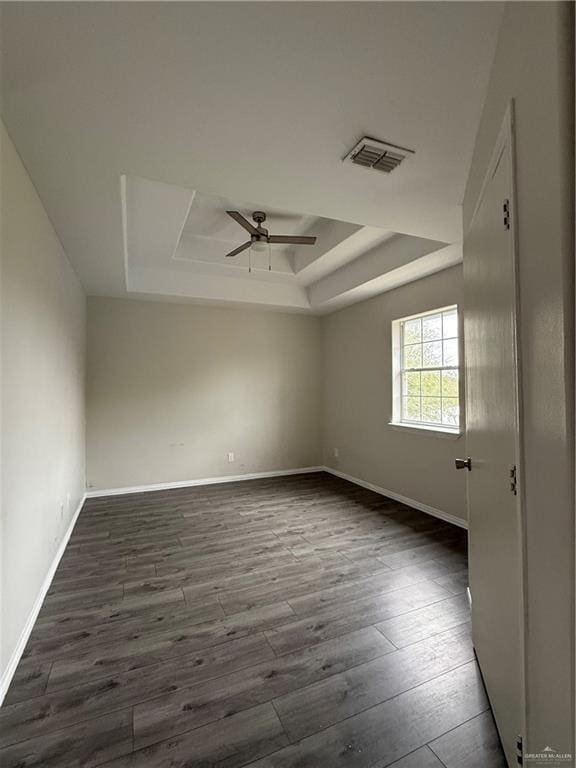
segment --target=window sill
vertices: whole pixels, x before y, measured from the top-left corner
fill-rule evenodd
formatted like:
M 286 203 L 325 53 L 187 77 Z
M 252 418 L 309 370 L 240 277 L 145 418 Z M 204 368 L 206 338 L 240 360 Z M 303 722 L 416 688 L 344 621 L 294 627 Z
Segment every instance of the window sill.
M 393 422 L 389 422 L 389 426 L 393 429 L 400 431 L 404 431 L 423 435 L 455 440 L 459 439 L 463 433 L 459 430 L 451 430 L 446 428 L 421 425 L 413 425 L 405 423 Z

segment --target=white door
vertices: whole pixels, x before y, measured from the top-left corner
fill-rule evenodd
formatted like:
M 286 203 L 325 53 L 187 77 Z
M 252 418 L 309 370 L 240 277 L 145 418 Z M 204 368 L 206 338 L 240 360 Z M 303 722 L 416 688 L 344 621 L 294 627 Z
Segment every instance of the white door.
M 466 383 L 466 445 L 471 467 L 467 474 L 469 534 L 470 582 L 474 646 L 509 765 L 516 765 L 516 738 L 524 732 L 524 686 L 523 653 L 524 627 L 520 466 L 519 448 L 516 273 L 513 192 L 513 136 L 511 116 L 509 111 L 497 143 L 473 220 L 464 241 L 464 273 L 465 295 L 464 318 Z

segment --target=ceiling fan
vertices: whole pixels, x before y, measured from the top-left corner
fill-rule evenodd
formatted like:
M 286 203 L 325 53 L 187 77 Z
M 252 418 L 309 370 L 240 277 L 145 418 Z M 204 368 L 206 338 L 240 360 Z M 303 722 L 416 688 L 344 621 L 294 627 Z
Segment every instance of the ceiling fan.
M 252 215 L 255 225 L 249 222 L 242 214 L 237 211 L 225 211 L 231 217 L 250 234 L 250 240 L 225 255 L 228 257 L 233 257 L 245 250 L 249 248 L 255 243 L 263 242 L 269 244 L 287 244 L 310 245 L 315 244 L 317 238 L 313 236 L 283 235 L 270 235 L 268 230 L 261 225 L 266 221 L 266 213 L 259 211 L 254 211 Z

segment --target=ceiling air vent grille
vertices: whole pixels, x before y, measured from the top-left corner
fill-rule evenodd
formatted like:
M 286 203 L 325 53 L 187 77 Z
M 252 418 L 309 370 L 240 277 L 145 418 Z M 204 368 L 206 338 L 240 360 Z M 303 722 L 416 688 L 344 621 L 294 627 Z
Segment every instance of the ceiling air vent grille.
M 393 170 L 408 156 L 415 152 L 405 148 L 390 144 L 368 137 L 363 137 L 345 157 L 344 161 L 368 168 L 377 170 L 389 173 Z

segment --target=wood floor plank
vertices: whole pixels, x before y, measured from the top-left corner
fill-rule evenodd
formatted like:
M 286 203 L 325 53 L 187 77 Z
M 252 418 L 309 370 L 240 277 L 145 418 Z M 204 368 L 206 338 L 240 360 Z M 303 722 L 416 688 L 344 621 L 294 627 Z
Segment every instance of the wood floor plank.
M 151 700 L 135 707 L 134 716 L 135 747 L 140 747 L 199 726 L 213 720 L 225 718 L 231 714 L 272 699 L 282 694 L 325 678 L 349 668 L 393 651 L 394 647 L 390 643 L 381 644 L 373 628 L 368 629 L 300 651 L 233 673 L 212 683 L 208 682 Z
M 332 768 L 370 768 L 387 765 L 486 710 L 488 706 L 475 663 L 471 662 L 458 668 L 304 739 L 254 763 L 251 768 L 285 768 L 325 766 Z
M 41 616 L 47 616 L 70 612 L 79 607 L 83 608 L 94 607 L 98 607 L 104 604 L 115 602 L 123 599 L 124 594 L 124 590 L 122 586 L 117 586 L 105 588 L 99 586 L 89 589 L 76 591 L 72 594 L 56 594 L 48 595 L 45 600 L 41 610 Z
M 253 665 L 264 659 L 273 657 L 273 653 L 261 634 L 255 635 L 218 646 L 204 654 L 180 657 L 175 660 L 150 667 L 144 675 L 140 670 L 136 670 L 67 688 L 0 709 L 0 747 L 67 727 L 104 714 L 133 705 L 164 693 L 169 693 L 199 681 L 223 675 L 235 669 Z
M 0 750 L 0 765 L 4 768 L 92 768 L 122 755 L 131 753 L 133 748 L 132 727 L 132 710 L 128 709 L 79 723 L 72 727 L 46 734 L 11 745 Z
M 446 553 L 447 549 L 451 545 L 459 545 L 460 537 L 455 537 L 451 539 L 447 539 L 444 543 L 428 544 L 411 549 L 401 551 L 391 554 L 385 554 L 379 557 L 382 562 L 392 569 L 401 568 L 418 563 L 426 562 L 430 560 L 439 558 Z
M 330 605 L 344 601 L 361 599 L 371 595 L 376 595 L 431 579 L 436 575 L 446 576 L 444 566 L 435 563 L 431 562 L 396 570 L 388 569 L 351 583 L 342 584 L 337 586 L 307 593 L 301 597 L 287 597 L 288 601 L 296 613 L 305 615 Z M 443 586 L 440 578 L 435 578 L 436 583 Z
M 99 623 L 108 616 L 116 617 L 126 613 L 131 613 L 161 605 L 173 603 L 185 603 L 185 596 L 181 589 L 171 589 L 158 594 L 144 595 L 138 595 L 117 600 L 85 605 L 80 602 L 71 604 L 65 600 L 56 607 L 52 605 L 41 611 L 37 620 L 39 626 L 45 623 L 52 625 L 56 622 L 63 624 L 71 624 L 79 614 L 84 617 L 81 621 Z M 218 604 L 217 597 L 211 599 L 205 598 L 206 603 Z
M 450 593 L 432 582 L 422 582 L 376 596 L 370 596 L 362 600 L 348 601 L 331 605 L 312 615 L 287 623 L 276 629 L 267 631 L 266 636 L 276 652 L 281 654 L 350 632 L 360 628 L 374 624 L 390 617 L 397 617 L 421 607 L 430 605 L 447 598 Z
M 412 688 L 474 659 L 469 626 L 465 626 L 434 637 L 332 676 L 324 681 L 302 688 L 274 700 L 275 708 L 290 739 L 296 741 Z
M 198 558 L 184 560 L 180 562 L 173 563 L 157 562 L 155 568 L 158 577 L 186 574 L 190 577 L 195 578 L 199 581 L 217 578 L 234 577 L 253 573 L 257 571 L 273 569 L 279 567 L 300 565 L 299 561 L 288 551 L 280 553 L 274 552 L 251 556 L 247 556 L 215 562 L 210 559 L 206 560 Z
M 470 620 L 469 604 L 465 595 L 457 595 L 448 598 L 400 615 L 394 616 L 376 624 L 377 628 L 395 645 L 400 648 L 422 640 L 433 635 L 461 624 Z
M 433 561 L 441 563 L 445 566 L 453 573 L 467 569 L 468 564 L 466 547 L 459 547 L 461 548 L 447 550 Z
M 468 573 L 468 569 L 463 570 L 455 573 L 444 575 L 434 580 L 454 595 L 465 593 L 469 584 Z
M 330 562 L 322 569 L 312 573 L 308 579 L 303 572 L 255 587 L 227 591 L 219 596 L 220 602 L 225 612 L 229 614 L 267 604 L 279 599 L 288 599 L 350 581 L 357 581 L 375 572 L 372 565 L 363 563 L 338 563 L 334 564 Z M 185 588 L 185 594 L 190 594 L 189 590 Z
M 179 547 L 150 552 L 127 555 L 126 559 L 127 565 L 137 565 L 154 563 L 161 566 L 178 564 L 180 565 L 192 562 L 198 563 L 202 562 L 213 564 L 230 562 L 230 555 L 226 552 L 207 554 L 199 554 L 184 547 Z M 275 556 L 292 553 L 278 539 L 264 544 L 256 543 L 246 546 L 243 550 L 243 555 L 249 554 L 256 558 L 262 555 Z
M 506 761 L 504 757 L 496 728 L 491 712 L 487 711 L 434 740 L 429 744 L 430 748 L 439 759 L 445 768 L 460 768 L 464 766 L 468 768 L 506 768 Z
M 291 556 L 284 558 L 271 558 L 243 561 L 243 566 L 233 560 L 234 566 L 222 567 L 207 566 L 203 568 L 188 566 L 177 568 L 164 568 L 156 578 L 147 579 L 145 583 L 156 584 L 165 584 L 183 588 L 187 599 L 212 594 L 217 594 L 245 589 L 267 588 L 272 589 L 281 587 L 286 580 L 294 582 L 299 577 L 320 575 L 330 568 L 345 567 L 350 568 L 350 563 L 340 556 L 332 557 L 329 561 L 310 558 L 304 564 Z M 139 580 L 126 583 L 126 591 L 129 595 L 134 587 L 138 587 L 143 583 Z M 374 571 L 387 569 L 380 562 L 372 566 Z
M 120 605 L 107 606 L 101 610 L 85 612 L 81 610 L 37 622 L 24 654 L 24 659 L 33 656 L 37 658 L 54 658 L 76 650 L 82 652 L 83 645 L 89 645 L 95 642 L 111 642 L 112 638 L 132 627 L 134 631 L 148 631 L 160 627 L 178 626 L 185 623 L 190 625 L 222 618 L 224 613 L 219 603 L 210 601 L 205 604 L 185 604 L 181 601 L 153 605 L 146 608 Z
M 212 766 L 216 768 L 237 768 L 269 753 L 273 753 L 287 744 L 288 740 L 271 704 L 263 704 L 187 733 L 136 751 L 128 756 L 106 763 L 104 768 L 208 768 Z
M 87 681 L 136 669 L 140 669 L 188 654 L 204 651 L 277 625 L 295 617 L 288 603 L 279 603 L 235 615 L 227 619 L 192 625 L 185 623 L 169 628 L 146 632 L 130 630 L 124 634 L 116 634 L 114 647 L 110 648 L 109 643 L 102 640 L 95 646 L 79 655 L 69 653 L 53 662 L 47 687 L 48 691 L 71 686 L 78 678 Z
M 85 576 L 80 570 L 76 575 L 71 574 L 66 578 L 62 577 L 58 579 L 54 579 L 48 594 L 53 595 L 57 594 L 62 596 L 66 594 L 72 594 L 80 590 L 118 586 L 123 586 L 138 579 L 139 580 L 155 577 L 157 574 L 153 565 L 138 570 L 138 573 L 131 572 L 125 567 L 120 568 L 114 572 L 108 573 L 97 571 Z
M 434 754 L 429 747 L 425 746 L 416 750 L 408 755 L 393 763 L 389 764 L 387 768 L 446 768 Z M 487 764 L 484 768 L 491 768 Z M 459 768 L 465 768 L 463 765 Z
M 415 531 L 409 528 L 402 530 L 401 526 L 399 530 L 391 530 L 378 534 L 346 535 L 334 538 L 316 536 L 314 542 L 310 542 L 311 537 L 307 536 L 307 540 L 315 546 L 325 549 L 331 548 L 356 554 L 356 560 L 363 556 L 374 557 L 381 557 L 431 544 L 435 542 L 442 543 L 460 536 L 452 531 L 439 531 L 435 528 L 425 529 L 421 531 Z
M 10 688 L 4 700 L 4 705 L 16 703 L 43 694 L 47 687 L 49 675 L 53 664 L 53 660 L 22 659 L 12 679 Z

